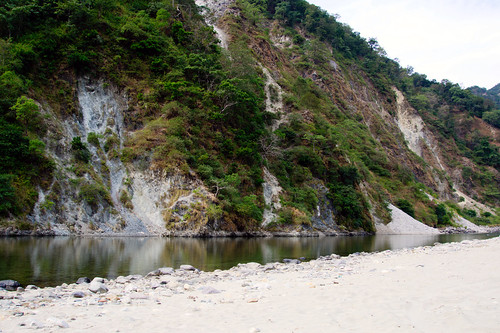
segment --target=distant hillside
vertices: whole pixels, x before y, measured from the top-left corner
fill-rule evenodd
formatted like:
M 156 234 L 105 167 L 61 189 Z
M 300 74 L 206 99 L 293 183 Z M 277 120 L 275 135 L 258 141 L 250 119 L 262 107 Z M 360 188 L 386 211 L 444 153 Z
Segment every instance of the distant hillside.
M 474 95 L 483 97 L 490 100 L 494 102 L 497 109 L 500 109 L 500 83 L 488 90 L 486 88 L 482 88 L 477 86 L 475 86 L 468 88 Z

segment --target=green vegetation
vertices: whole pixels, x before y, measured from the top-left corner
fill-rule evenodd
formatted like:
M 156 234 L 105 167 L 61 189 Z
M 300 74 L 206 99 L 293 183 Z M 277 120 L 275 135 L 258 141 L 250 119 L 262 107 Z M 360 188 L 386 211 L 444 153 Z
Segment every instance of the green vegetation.
M 406 213 L 412 217 L 415 217 L 415 211 L 413 206 L 408 200 L 404 199 L 400 199 L 395 202 L 396 206 Z
M 450 216 L 445 206 L 432 204 L 425 193 L 437 192 L 436 176 L 445 183 L 446 174 L 432 174 L 423 160 L 408 152 L 397 134 L 386 123 L 383 112 L 392 113 L 396 106 L 393 87 L 397 87 L 438 135 L 448 155 L 446 163 L 458 165 L 455 154 L 470 159 L 472 164 L 462 170 L 462 177 L 468 188 L 481 188 L 481 200 L 497 206 L 500 201 L 500 156 L 496 144 L 480 133 L 464 129 L 478 117 L 498 128 L 498 113 L 491 104 L 450 82 L 434 82 L 388 58 L 376 39 L 365 39 L 324 11 L 302 0 L 237 0 L 236 5 L 242 15 L 228 15 L 222 20 L 233 39 L 228 50 L 222 51 L 212 28 L 206 25 L 193 0 L 128 1 L 108 0 L 69 1 L 10 0 L 0 4 L 0 202 L 0 214 L 4 217 L 23 217 L 31 211 L 37 199 L 37 187 L 47 187 L 52 181 L 53 163 L 44 155 L 48 120 L 36 101 L 45 101 L 58 117 L 74 116 L 77 111 L 74 92 L 76 79 L 82 75 L 105 79 L 127 93 L 129 108 L 124 115 L 127 130 L 135 133 L 120 148 L 120 140 L 109 130 L 103 135 L 89 132 L 87 138 L 73 137 L 71 143 L 72 161 L 78 198 L 95 209 L 102 205 L 112 206 L 107 181 L 96 175 L 90 162 L 105 155 L 139 167 L 160 170 L 168 174 L 197 175 L 214 195 L 215 201 L 204 207 L 208 220 L 223 220 L 230 230 L 248 230 L 260 227 L 265 206 L 262 194 L 263 165 L 276 176 L 282 189 L 278 225 L 309 228 L 319 202 L 328 201 L 333 206 L 336 222 L 347 229 L 373 231 L 372 215 L 387 216 L 386 202 L 390 201 L 412 216 L 429 224 L 449 224 Z M 279 115 L 266 112 L 263 74 L 259 63 L 273 69 L 284 92 L 284 123 L 273 133 L 269 127 Z M 270 44 L 272 31 L 289 37 L 290 47 L 280 50 Z M 122 204 L 132 210 L 130 194 L 123 190 L 118 196 Z M 198 210 L 185 213 L 184 222 L 198 216 Z M 279 94 L 272 88 L 271 99 L 276 102 Z M 460 123 L 457 113 L 466 119 Z M 380 110 L 373 110 L 372 100 Z M 267 24 L 273 19 L 278 25 Z M 97 154 L 92 157 L 89 148 Z

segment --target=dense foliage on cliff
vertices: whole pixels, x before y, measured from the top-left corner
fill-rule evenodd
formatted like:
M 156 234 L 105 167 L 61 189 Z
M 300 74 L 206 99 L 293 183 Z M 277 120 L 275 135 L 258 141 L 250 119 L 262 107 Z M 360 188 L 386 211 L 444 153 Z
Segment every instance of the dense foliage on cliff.
M 37 189 L 50 185 L 54 165 L 44 152 L 45 120 L 34 100 L 48 104 L 61 118 L 78 112 L 75 91 L 76 77 L 84 75 L 107 79 L 127 93 L 130 104 L 124 119 L 129 130 L 135 132 L 119 154 L 124 163 L 141 163 L 171 173 L 196 174 L 217 198 L 206 214 L 225 221 L 229 229 L 247 230 L 259 227 L 265 206 L 262 196 L 262 167 L 267 166 L 275 174 L 284 190 L 281 209 L 275 226 L 294 225 L 308 227 L 321 199 L 319 193 L 324 189 L 334 209 L 338 223 L 346 228 L 373 231 L 372 213 L 387 219 L 386 201 L 392 201 L 430 225 L 446 223 L 440 217 L 444 208 L 431 202 L 423 192 L 433 193 L 432 185 L 420 171 L 426 164 L 412 155 L 408 161 L 399 161 L 392 149 L 403 149 L 396 135 L 388 130 L 379 118 L 368 124 L 361 105 L 354 105 L 331 75 L 332 67 L 338 66 L 353 86 L 367 86 L 369 91 L 385 108 L 394 110 L 396 101 L 393 87 L 400 89 L 421 115 L 451 147 L 458 146 L 458 152 L 477 163 L 464 171 L 472 187 L 488 190 L 479 199 L 498 205 L 500 199 L 498 175 L 487 168 L 500 168 L 498 148 L 480 132 L 472 135 L 457 124 L 457 114 L 484 119 L 497 127 L 492 104 L 451 83 L 428 81 L 425 76 L 400 67 L 396 61 L 389 59 L 375 39 L 366 40 L 323 10 L 304 1 L 238 0 L 234 6 L 240 14 L 225 18 L 234 38 L 227 52 L 222 50 L 212 28 L 205 23 L 194 1 L 98 0 L 77 1 L 69 0 L 8 0 L 0 4 L 0 201 L 0 215 L 22 218 L 31 212 L 38 195 Z M 273 66 L 281 73 L 287 119 L 273 134 L 269 127 L 278 116 L 265 111 L 264 75 L 257 61 L 264 62 L 268 56 L 275 56 Z M 278 22 L 280 31 L 290 37 L 292 46 L 288 51 L 279 52 L 269 47 L 260 52 L 248 47 L 268 43 L 271 22 Z M 75 169 L 82 170 L 89 159 L 86 143 L 75 137 L 72 143 Z M 91 144 L 94 138 L 88 137 L 85 141 Z
M 75 112 L 73 84 L 75 75 L 89 75 L 106 77 L 116 84 L 128 90 L 134 105 L 125 116 L 129 129 L 141 129 L 124 151 L 123 160 L 146 159 L 158 167 L 173 171 L 180 170 L 187 173 L 190 167 L 198 170 L 210 188 L 216 188 L 225 211 L 242 219 L 259 220 L 261 213 L 256 204 L 255 196 L 251 195 L 261 183 L 260 168 L 261 159 L 257 143 L 265 125 L 262 109 L 262 82 L 253 68 L 247 68 L 249 50 L 243 50 L 232 55 L 233 62 L 229 65 L 229 59 L 222 56 L 212 29 L 204 24 L 193 1 L 80 1 L 56 1 L 9 1 L 0 6 L 1 61 L 2 153 L 5 158 L 2 164 L 2 214 L 27 214 L 32 207 L 13 207 L 20 183 L 26 182 L 29 194 L 36 200 L 36 183 L 33 177 L 50 177 L 47 168 L 23 168 L 24 163 L 30 166 L 41 165 L 36 159 L 43 159 L 43 146 L 38 139 L 43 133 L 43 119 L 20 114 L 27 111 L 38 115 L 37 106 L 26 107 L 20 104 L 33 103 L 26 95 L 48 101 L 62 116 Z M 89 158 L 78 158 L 86 148 L 78 146 L 75 151 L 75 163 L 87 163 Z

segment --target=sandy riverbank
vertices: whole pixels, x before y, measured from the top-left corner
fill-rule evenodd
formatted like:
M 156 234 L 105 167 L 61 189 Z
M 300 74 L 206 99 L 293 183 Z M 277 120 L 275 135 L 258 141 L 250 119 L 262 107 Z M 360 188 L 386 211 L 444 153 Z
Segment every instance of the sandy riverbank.
M 500 253 L 500 237 L 488 240 L 463 242 L 371 254 L 354 255 L 344 258 L 333 256 L 299 264 L 245 264 L 227 271 L 201 272 L 186 270 L 163 270 L 164 275 L 141 278 L 137 276 L 123 277 L 102 283 L 109 290 L 100 294 L 89 291 L 89 284 L 72 284 L 51 288 L 28 290 L 21 292 L 0 291 L 0 332 L 46 331 L 95 332 L 366 332 L 497 332 L 500 325 L 500 265 L 497 260 Z

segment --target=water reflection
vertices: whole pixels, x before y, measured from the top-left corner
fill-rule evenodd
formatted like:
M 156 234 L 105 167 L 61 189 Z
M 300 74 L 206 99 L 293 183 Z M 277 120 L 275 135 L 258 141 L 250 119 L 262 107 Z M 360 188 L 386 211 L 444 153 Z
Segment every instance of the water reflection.
M 280 261 L 284 258 L 296 258 L 303 257 L 310 259 L 334 253 L 344 256 L 357 252 L 370 252 L 429 245 L 439 242 L 448 242 L 474 238 L 487 238 L 499 235 L 490 234 L 486 235 L 385 235 L 362 237 L 285 238 L 230 239 L 226 238 L 218 239 L 152 238 L 77 238 L 67 237 L 45 238 L 0 238 L 0 279 L 14 279 L 24 284 L 35 284 L 40 286 L 55 285 L 65 282 L 74 282 L 78 277 L 85 276 L 91 277 L 98 276 L 112 278 L 122 275 L 135 274 L 144 274 L 159 267 L 167 266 L 176 267 L 188 263 L 203 270 L 227 269 L 241 262 L 256 262 L 263 263 Z

